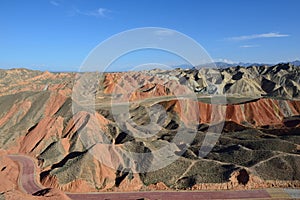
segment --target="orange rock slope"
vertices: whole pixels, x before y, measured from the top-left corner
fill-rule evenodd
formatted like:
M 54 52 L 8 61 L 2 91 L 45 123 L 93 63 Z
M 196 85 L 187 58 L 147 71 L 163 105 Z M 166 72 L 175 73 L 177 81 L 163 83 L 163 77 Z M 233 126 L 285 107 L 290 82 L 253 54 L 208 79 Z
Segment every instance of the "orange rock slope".
M 26 154 L 37 160 L 39 178 L 45 186 L 71 192 L 125 191 L 146 189 L 203 188 L 228 188 L 231 183 L 230 189 L 242 187 L 235 178 L 241 168 L 246 169 L 251 178 L 249 187 L 259 188 L 273 185 L 264 183 L 263 177 L 271 178 L 265 169 L 270 167 L 277 163 L 288 163 L 286 167 L 293 176 L 286 177 L 283 173 L 274 178 L 285 181 L 282 186 L 298 180 L 298 171 L 294 167 L 298 162 L 299 145 L 297 132 L 299 128 L 300 101 L 296 100 L 278 99 L 279 95 L 291 90 L 277 86 L 270 90 L 273 96 L 280 89 L 276 96 L 261 97 L 265 90 L 269 91 L 263 78 L 263 91 L 260 87 L 259 78 L 255 79 L 254 88 L 260 94 L 252 94 L 244 100 L 240 100 L 243 95 L 229 96 L 227 102 L 211 103 L 206 100 L 214 96 L 211 91 L 218 93 L 216 97 L 231 85 L 236 85 L 228 90 L 232 92 L 243 85 L 237 80 L 235 68 L 221 71 L 224 76 L 221 84 L 217 84 L 219 88 L 208 87 L 208 81 L 221 81 L 213 79 L 205 79 L 203 74 L 196 70 L 153 71 L 120 73 L 108 73 L 103 76 L 104 80 L 90 85 L 76 82 L 81 75 L 70 73 L 53 73 L 15 69 L 1 72 L 4 78 L 0 82 L 0 110 L 0 144 L 3 151 L 0 178 L 6 179 L 1 186 L 1 191 L 12 195 L 9 191 L 18 189 L 17 177 L 20 170 L 16 164 L 3 156 L 9 154 Z M 128 163 L 133 161 L 116 148 L 130 149 L 137 152 L 154 152 L 160 146 L 170 144 L 174 146 L 174 154 L 182 151 L 183 144 L 176 144 L 172 139 L 181 126 L 190 124 L 202 126 L 218 124 L 225 121 L 225 132 L 230 135 L 221 136 L 211 154 L 206 159 L 198 158 L 198 150 L 201 145 L 205 129 L 197 130 L 195 141 L 185 147 L 186 153 L 179 156 L 178 165 L 170 166 L 152 173 L 134 173 L 128 169 Z M 149 122 L 148 108 L 159 105 L 165 109 L 167 115 L 155 116 L 160 131 L 148 138 L 136 138 L 124 130 L 145 134 L 149 134 L 143 126 Z M 121 128 L 112 115 L 111 103 L 122 103 L 123 99 L 131 102 L 129 109 L 131 119 L 139 126 L 133 126 L 126 121 Z M 71 94 L 78 84 L 81 88 L 80 95 L 91 95 L 96 98 L 95 112 L 84 108 L 86 106 Z M 232 157 L 237 154 L 230 164 L 221 159 L 228 154 Z M 249 162 L 244 162 L 239 152 L 249 156 Z M 107 166 L 101 162 L 105 158 L 115 167 Z M 248 75 L 254 69 L 243 69 L 244 76 Z M 288 93 L 289 97 L 298 95 L 297 91 Z M 210 171 L 198 171 L 209 169 L 204 166 L 213 166 Z M 72 105 L 77 105 L 78 110 L 72 110 Z M 201 173 L 207 175 L 207 179 L 200 177 Z M 114 146 L 106 149 L 106 144 Z M 238 131 L 235 126 L 243 127 Z M 274 81 L 281 81 L 279 76 Z M 218 180 L 213 179 L 219 175 Z M 244 94 L 250 91 L 246 89 Z M 114 100 L 115 95 L 119 98 Z
M 238 124 L 251 125 L 257 127 L 265 126 L 268 125 L 272 126 L 280 125 L 284 125 L 284 119 L 294 116 L 300 115 L 300 101 L 270 99 L 262 98 L 254 101 L 241 104 L 233 104 L 229 105 L 217 104 L 213 104 L 198 102 L 198 112 L 190 112 L 194 115 L 198 113 L 200 116 L 193 116 L 190 118 L 199 118 L 199 123 L 216 123 L 222 121 L 232 121 Z M 166 109 L 174 106 L 174 110 L 178 113 L 180 113 L 186 110 L 190 111 L 191 108 L 187 108 L 190 104 L 186 103 L 186 100 L 173 100 L 165 103 Z M 184 119 L 187 121 L 189 119 Z M 183 114 L 179 114 L 183 116 Z

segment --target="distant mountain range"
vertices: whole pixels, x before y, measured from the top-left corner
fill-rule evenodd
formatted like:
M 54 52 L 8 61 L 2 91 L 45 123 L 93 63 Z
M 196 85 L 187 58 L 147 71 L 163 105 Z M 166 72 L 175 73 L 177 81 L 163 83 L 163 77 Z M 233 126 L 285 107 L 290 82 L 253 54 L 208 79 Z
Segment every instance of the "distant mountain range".
M 225 68 L 233 66 L 242 66 L 246 67 L 251 66 L 262 66 L 260 65 L 268 66 L 272 66 L 276 64 L 270 63 L 246 63 L 242 62 L 236 63 L 218 62 L 215 62 L 215 65 L 219 68 Z M 295 60 L 297 61 L 289 62 L 285 62 L 288 63 L 289 63 L 295 66 L 300 66 L 300 60 Z
M 246 63 L 242 62 L 236 63 L 218 62 L 213 63 L 219 68 L 225 68 L 235 66 L 242 66 L 246 67 L 251 66 L 259 66 L 263 65 L 270 66 L 274 64 L 260 63 Z
M 300 60 L 297 60 L 290 63 L 293 64 L 295 66 L 300 66 Z
M 242 66 L 246 67 L 253 66 L 273 66 L 277 64 L 271 63 L 254 63 L 248 62 L 250 63 L 240 62 L 236 63 L 220 62 L 214 62 L 215 66 L 218 68 L 226 68 L 234 66 Z M 174 68 L 183 68 L 181 69 L 193 68 L 193 66 L 191 65 L 177 65 L 179 66 L 174 66 Z M 289 63 L 295 66 L 300 66 L 300 60 L 295 60 L 297 61 L 287 62 L 282 62 L 285 63 Z M 200 66 L 200 67 L 205 66 L 207 65 L 205 64 L 201 65 Z

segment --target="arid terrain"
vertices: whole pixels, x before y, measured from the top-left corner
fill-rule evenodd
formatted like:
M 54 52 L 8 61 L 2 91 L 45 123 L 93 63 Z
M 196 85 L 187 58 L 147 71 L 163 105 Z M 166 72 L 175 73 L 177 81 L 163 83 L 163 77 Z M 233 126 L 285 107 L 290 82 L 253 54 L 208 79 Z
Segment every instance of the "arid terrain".
M 0 198 L 15 199 L 68 199 L 67 193 L 110 192 L 168 190 L 236 190 L 274 188 L 300 188 L 300 68 L 289 64 L 279 64 L 272 66 L 233 67 L 222 69 L 176 69 L 169 71 L 159 69 L 136 72 L 102 73 L 95 72 L 83 73 L 54 73 L 20 69 L 0 70 Z M 20 175 L 34 166 L 35 170 L 28 172 L 34 175 L 36 183 L 48 188 L 42 191 L 34 190 L 35 185 L 28 189 L 20 187 Z M 21 160 L 23 155 L 29 157 L 32 161 Z M 158 151 L 166 146 L 164 153 Z M 24 194 L 32 188 L 31 194 Z M 172 162 L 166 163 L 170 157 Z

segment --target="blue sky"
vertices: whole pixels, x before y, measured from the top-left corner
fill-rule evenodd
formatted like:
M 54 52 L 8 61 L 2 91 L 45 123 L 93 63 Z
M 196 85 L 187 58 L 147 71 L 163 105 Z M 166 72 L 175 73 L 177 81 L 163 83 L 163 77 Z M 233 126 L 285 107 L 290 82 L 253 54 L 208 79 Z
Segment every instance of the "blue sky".
M 175 30 L 185 34 L 200 43 L 212 58 L 217 61 L 225 60 L 239 62 L 254 62 L 275 63 L 285 61 L 292 61 L 300 58 L 300 23 L 299 16 L 300 0 L 183 0 L 75 0 L 71 1 L 63 0 L 1 0 L 0 5 L 0 68 L 21 67 L 54 71 L 77 71 L 79 67 L 91 50 L 100 43 L 113 35 L 129 29 L 144 27 L 162 27 Z

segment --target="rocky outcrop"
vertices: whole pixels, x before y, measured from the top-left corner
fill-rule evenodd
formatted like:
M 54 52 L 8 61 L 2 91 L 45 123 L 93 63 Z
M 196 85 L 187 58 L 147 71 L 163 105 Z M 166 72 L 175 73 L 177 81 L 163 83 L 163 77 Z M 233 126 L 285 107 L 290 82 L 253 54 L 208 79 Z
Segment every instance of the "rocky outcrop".
M 299 99 L 300 81 L 299 75 L 300 71 L 299 67 L 294 66 L 290 64 L 279 64 L 271 67 L 267 66 L 232 67 L 224 69 L 208 69 L 202 68 L 198 70 L 192 69 L 167 71 L 163 70 L 152 70 L 141 73 L 139 72 L 121 73 L 107 74 L 105 76 L 104 83 L 105 93 L 123 94 L 135 92 L 138 94 L 132 94 L 133 98 L 146 98 L 150 96 L 163 95 L 167 95 L 176 93 L 175 90 L 181 90 L 176 94 L 187 94 L 187 88 L 195 93 L 208 95 L 217 94 L 224 94 L 232 96 L 261 97 L 261 96 L 276 97 L 291 99 Z
M 290 65 L 278 65 L 271 67 L 258 66 L 221 69 L 182 70 L 178 69 L 173 71 L 155 70 L 141 72 L 107 73 L 102 76 L 92 73 L 87 75 L 100 79 L 86 79 L 84 85 L 77 82 L 82 74 L 41 72 L 19 69 L 1 71 L 0 117 L 0 145 L 6 154 L 27 154 L 38 161 L 41 183 L 47 187 L 73 192 L 122 191 L 157 189 L 226 189 L 253 188 L 277 186 L 299 186 L 299 166 L 300 135 L 300 105 L 298 87 L 299 81 L 298 68 Z M 172 162 L 156 170 L 151 170 L 153 164 L 165 154 L 176 159 Z M 1 162 L 0 176 L 6 176 L 10 172 L 17 171 L 17 166 L 13 163 L 8 165 Z M 13 176 L 2 185 L 5 191 L 16 188 L 16 177 Z M 76 98 L 90 96 L 94 98 L 95 110 L 90 110 L 90 105 Z M 221 130 L 215 143 L 206 138 L 213 130 Z M 79 94 L 73 95 L 71 90 L 79 85 L 81 89 Z M 53 190 L 45 190 L 36 194 L 44 196 Z M 208 149 L 209 153 L 204 155 L 200 154 L 199 149 Z M 123 105 L 128 105 L 128 113 L 122 111 Z M 156 152 L 165 146 L 169 147 L 162 153 Z M 120 114 L 113 113 L 112 106 L 119 106 L 115 111 Z M 71 109 L 75 103 L 77 110 Z M 143 157 L 137 154 L 148 155 Z

